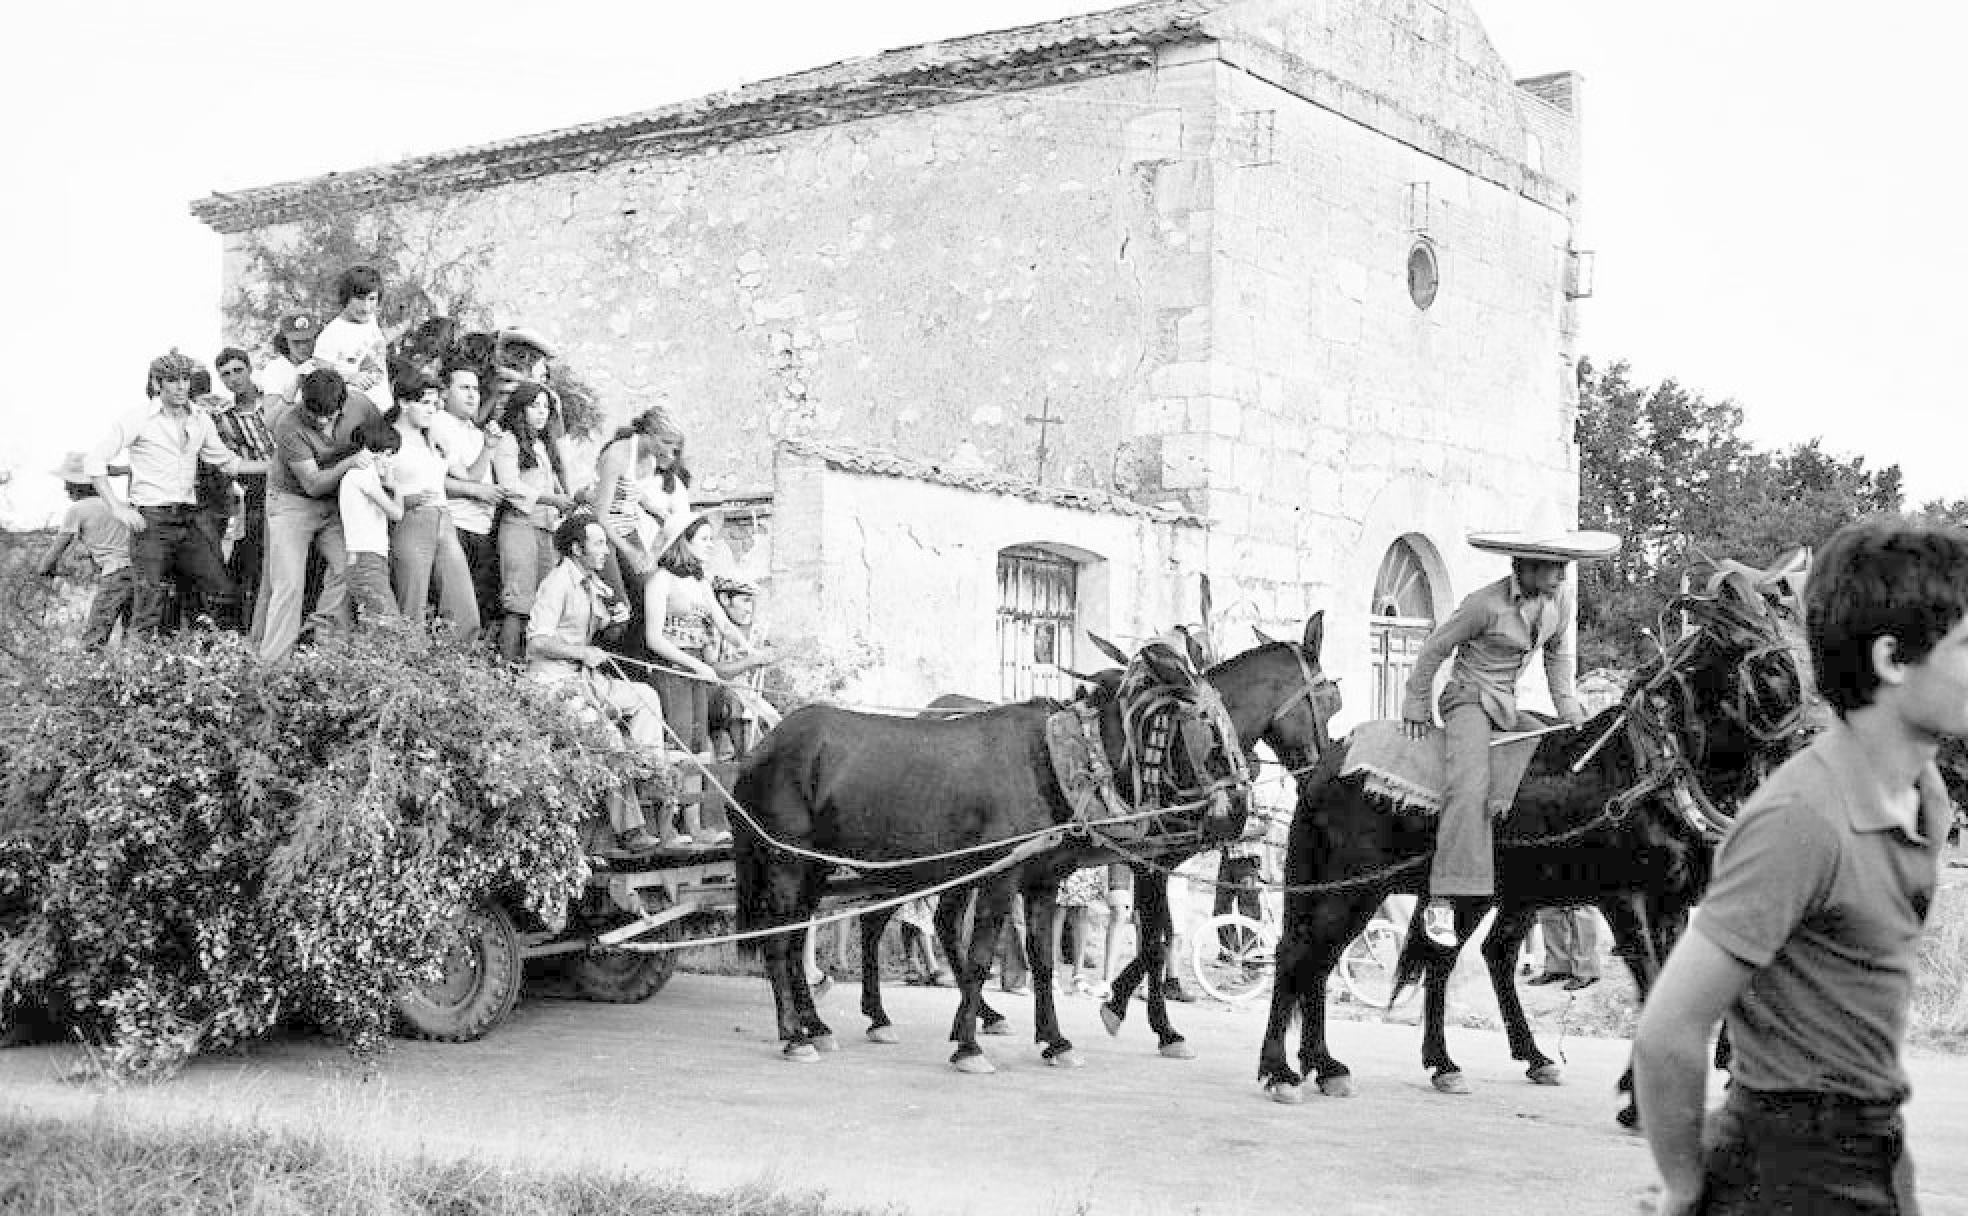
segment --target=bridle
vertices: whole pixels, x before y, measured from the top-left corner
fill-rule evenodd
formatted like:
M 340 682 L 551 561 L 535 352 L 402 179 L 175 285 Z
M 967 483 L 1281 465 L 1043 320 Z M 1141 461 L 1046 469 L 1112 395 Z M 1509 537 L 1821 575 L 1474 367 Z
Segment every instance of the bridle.
M 1330 718 L 1341 707 L 1341 696 L 1337 681 L 1318 674 L 1307 660 L 1302 646 L 1295 642 L 1281 641 L 1275 644 L 1287 647 L 1299 669 L 1301 681 L 1284 695 L 1256 733 L 1259 738 L 1268 734 L 1303 701 L 1314 722 L 1313 763 L 1330 748 L 1331 740 L 1326 726 Z
M 1623 726 L 1639 774 L 1635 782 L 1609 800 L 1607 814 L 1616 823 L 1644 800 L 1659 794 L 1703 840 L 1713 845 L 1733 826 L 1733 816 L 1717 807 L 1702 785 L 1699 772 L 1709 753 L 1709 730 L 1700 720 L 1691 668 L 1703 650 L 1728 643 L 1723 633 L 1755 636 L 1768 634 L 1763 622 L 1720 597 L 1682 595 L 1669 602 L 1660 620 L 1686 610 L 1700 622 L 1664 653 L 1660 669 L 1630 695 L 1619 716 L 1594 745 L 1572 766 L 1575 773 Z M 1756 746 L 1759 765 L 1763 752 L 1796 736 L 1804 716 L 1801 681 L 1791 649 L 1780 640 L 1744 648 L 1731 671 L 1732 695 L 1719 707 L 1722 716 L 1735 723 Z M 1787 703 L 1774 690 L 1786 679 L 1793 695 Z
M 1124 735 L 1123 765 L 1129 770 L 1136 808 L 1177 814 L 1202 809 L 1204 821 L 1229 819 L 1234 796 L 1247 795 L 1251 782 L 1250 768 L 1233 721 L 1215 688 L 1198 676 L 1186 688 L 1150 681 L 1138 659 L 1125 672 L 1116 693 Z M 1194 785 L 1177 785 L 1174 761 L 1179 751 Z M 1151 834 L 1169 831 L 1159 815 L 1150 821 Z

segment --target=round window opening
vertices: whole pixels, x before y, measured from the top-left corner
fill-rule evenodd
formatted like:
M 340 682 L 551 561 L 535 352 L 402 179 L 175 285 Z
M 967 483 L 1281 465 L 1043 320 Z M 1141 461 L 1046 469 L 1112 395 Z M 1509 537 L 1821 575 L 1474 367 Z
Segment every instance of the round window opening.
M 1407 280 L 1411 298 L 1418 309 L 1427 310 L 1435 300 L 1439 285 L 1439 269 L 1432 245 L 1425 241 L 1419 241 L 1412 247 L 1407 260 Z

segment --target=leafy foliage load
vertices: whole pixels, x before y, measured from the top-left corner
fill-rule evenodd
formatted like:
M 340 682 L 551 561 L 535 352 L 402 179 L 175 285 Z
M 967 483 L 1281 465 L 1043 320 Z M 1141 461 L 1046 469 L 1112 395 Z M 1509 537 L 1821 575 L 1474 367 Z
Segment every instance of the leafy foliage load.
M 1839 527 L 1866 514 L 1902 508 L 1901 474 L 1897 465 L 1870 471 L 1862 457 L 1843 459 L 1823 451 L 1817 439 L 1775 452 L 1758 449 L 1741 435 L 1742 411 L 1731 401 L 1712 402 L 1670 379 L 1653 386 L 1635 385 L 1624 362 L 1602 371 L 1582 363 L 1578 438 L 1580 454 L 1580 527 L 1618 532 L 1626 542 L 1615 560 L 1580 565 L 1580 667 L 1634 668 L 1651 650 L 1640 630 L 1656 626 L 1652 613 L 1679 589 L 1682 572 L 1722 558 L 1764 563 L 1797 546 L 1817 546 Z
M 193 1053 L 247 1042 L 292 1015 L 366 1052 L 381 1047 L 400 988 L 437 979 L 457 910 L 495 894 L 551 925 L 586 878 L 582 821 L 634 768 L 524 681 L 422 637 L 367 636 L 261 665 L 240 639 L 164 641 L 56 663 L 8 711 L 0 767 L 0 1025 L 20 1006 L 40 1007 L 108 1048 L 111 1063 L 127 1071 L 167 1070 Z

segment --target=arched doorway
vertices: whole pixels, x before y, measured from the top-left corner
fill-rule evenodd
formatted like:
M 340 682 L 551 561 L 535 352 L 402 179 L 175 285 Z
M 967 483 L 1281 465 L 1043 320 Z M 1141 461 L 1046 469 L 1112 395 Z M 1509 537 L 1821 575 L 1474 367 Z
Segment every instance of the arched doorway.
M 1435 597 L 1427 569 L 1415 546 L 1406 537 L 1395 541 L 1384 555 L 1376 580 L 1369 617 L 1372 684 L 1370 715 L 1375 719 L 1399 718 L 1405 683 L 1420 649 L 1434 625 Z

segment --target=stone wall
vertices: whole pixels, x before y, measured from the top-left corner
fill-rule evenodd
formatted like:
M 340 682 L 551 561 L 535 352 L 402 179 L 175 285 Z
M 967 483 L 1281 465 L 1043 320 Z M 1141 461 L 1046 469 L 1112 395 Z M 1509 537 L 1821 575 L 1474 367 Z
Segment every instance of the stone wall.
M 1195 524 L 1083 509 L 915 480 L 843 470 L 818 457 L 782 446 L 775 459 L 771 592 L 772 637 L 847 655 L 879 650 L 880 664 L 843 694 L 857 702 L 914 707 L 948 691 L 993 698 L 999 686 L 996 567 L 999 551 L 1012 546 L 1040 545 L 1080 560 L 1076 655 L 1095 656 L 1085 636 L 1089 630 L 1125 645 L 1195 617 L 1203 531 Z M 1081 661 L 1088 670 L 1111 665 L 1092 656 Z
M 1159 45 L 1154 67 L 995 96 L 951 89 L 936 105 L 543 176 L 400 206 L 412 240 L 438 262 L 486 246 L 478 292 L 500 322 L 529 324 L 560 342 L 616 420 L 660 399 L 684 420 L 700 495 L 764 489 L 778 440 L 854 443 L 1031 477 L 1042 409 L 1064 422 L 1048 434 L 1048 484 L 1098 487 L 1201 514 L 1211 527 L 1183 534 L 1180 576 L 1213 575 L 1227 648 L 1250 644 L 1250 624 L 1295 634 L 1309 611 L 1329 608 L 1327 668 L 1365 687 L 1370 592 L 1387 546 L 1407 536 L 1431 573 L 1437 617 L 1504 566 L 1461 543 L 1467 530 L 1571 524 L 1577 497 L 1572 370 L 1577 320 L 1564 288 L 1578 205 L 1578 80 L 1566 74 L 1515 83 L 1464 0 L 1243 0 L 1204 17 L 1203 34 Z M 899 500 L 871 490 L 823 465 L 777 470 L 774 574 L 802 585 L 815 627 L 875 627 L 887 608 L 866 565 L 878 534 L 912 599 L 980 627 L 900 664 L 893 693 L 989 687 L 994 552 L 1003 545 L 1052 538 L 1102 555 L 1084 580 L 1116 604 L 1086 622 L 1138 635 L 1186 618 L 1154 527 L 1103 519 L 1082 542 L 1037 503 L 1011 507 L 951 487 L 871 479 Z M 1440 294 L 1426 311 L 1410 301 L 1405 260 L 1419 238 L 1436 252 Z M 906 522 L 918 508 L 936 511 L 939 528 Z
M 1046 410 L 1065 421 L 1049 433 L 1048 482 L 1109 486 L 1130 413 L 1175 326 L 1168 308 L 1207 297 L 1208 244 L 1161 222 L 1147 171 L 1129 148 L 1174 156 L 1207 148 L 1208 122 L 1184 84 L 1196 72 L 1132 73 L 1026 95 L 963 101 L 714 148 L 707 153 L 541 177 L 398 209 L 415 246 L 440 263 L 470 244 L 488 248 L 476 287 L 499 323 L 526 323 L 559 342 L 617 421 L 645 404 L 666 400 L 691 432 L 691 458 L 708 493 L 763 484 L 775 439 L 812 438 L 902 448 L 929 458 L 948 458 L 966 440 L 985 464 L 1031 477 L 1039 431 L 1026 417 Z

